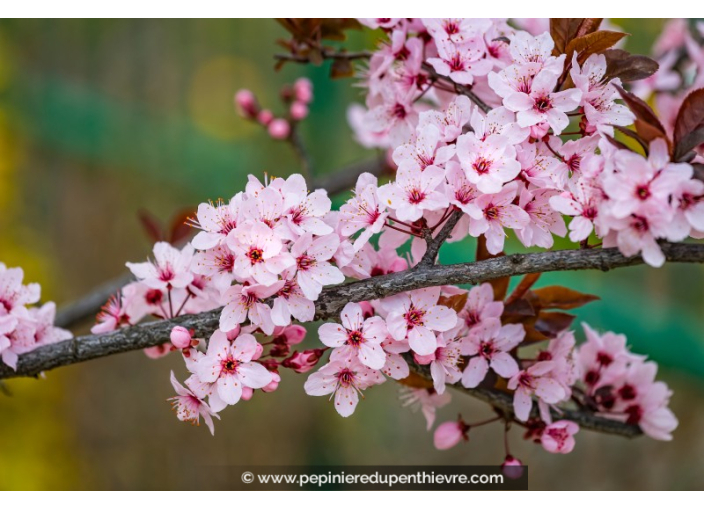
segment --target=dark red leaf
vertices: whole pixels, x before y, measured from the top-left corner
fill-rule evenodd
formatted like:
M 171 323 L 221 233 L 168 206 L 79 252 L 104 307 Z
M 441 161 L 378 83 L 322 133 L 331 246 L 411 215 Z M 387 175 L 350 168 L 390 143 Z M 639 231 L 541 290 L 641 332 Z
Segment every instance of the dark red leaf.
M 601 82 L 606 82 L 618 78 L 623 82 L 629 82 L 644 79 L 654 74 L 659 69 L 659 64 L 654 60 L 648 57 L 640 55 L 633 55 L 624 50 L 618 49 L 609 49 L 603 52 L 607 62 L 607 68 L 604 76 Z
M 678 161 L 697 146 L 704 142 L 703 138 L 704 126 L 704 89 L 699 89 L 692 92 L 684 99 L 677 116 L 675 124 L 674 137 L 674 142 L 675 148 L 674 155 L 674 159 Z
M 139 219 L 146 234 L 150 241 L 155 242 L 163 241 L 166 238 L 160 221 L 148 211 L 142 208 L 138 213 Z
M 549 286 L 531 291 L 537 296 L 542 308 L 549 309 L 561 309 L 566 310 L 580 307 L 599 298 L 598 296 L 583 293 L 566 287 L 558 286 Z

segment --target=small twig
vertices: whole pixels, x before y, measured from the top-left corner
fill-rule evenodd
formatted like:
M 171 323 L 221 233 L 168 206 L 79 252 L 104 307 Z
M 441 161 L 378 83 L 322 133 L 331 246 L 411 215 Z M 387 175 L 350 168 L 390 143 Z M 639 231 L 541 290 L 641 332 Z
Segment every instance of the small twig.
M 424 229 L 424 236 L 426 240 L 426 252 L 418 265 L 423 266 L 434 265 L 440 248 L 450 235 L 464 213 L 460 209 L 455 209 L 449 216 L 442 228 L 435 237 L 432 237 L 432 229 Z
M 301 164 L 302 174 L 306 181 L 310 182 L 313 176 L 312 163 L 310 156 L 302 140 L 297 126 L 293 126 L 290 135 L 287 140 L 297 154 Z

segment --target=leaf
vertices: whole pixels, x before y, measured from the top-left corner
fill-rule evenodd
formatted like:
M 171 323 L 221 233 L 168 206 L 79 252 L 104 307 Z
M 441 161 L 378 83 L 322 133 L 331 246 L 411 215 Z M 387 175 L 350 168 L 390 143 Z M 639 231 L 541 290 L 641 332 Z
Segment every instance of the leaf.
M 573 39 L 587 35 L 598 30 L 603 18 L 550 18 L 550 33 L 555 43 L 553 55 L 558 56 L 563 53 L 568 45 Z
M 697 146 L 704 141 L 704 89 L 697 89 L 689 94 L 684 100 L 677 115 L 674 132 L 674 159 L 678 161 Z
M 613 125 L 614 129 L 631 138 L 638 142 L 645 152 L 646 156 L 649 152 L 649 146 L 641 136 L 637 133 L 630 129 L 621 126 Z
M 438 301 L 438 304 L 453 309 L 457 313 L 463 310 L 467 302 L 468 297 L 468 293 L 464 292 L 463 293 L 450 296 L 441 296 Z
M 503 277 L 487 281 L 492 285 L 494 293 L 494 300 L 503 301 L 507 293 L 510 277 Z M 484 235 L 481 235 L 478 239 L 477 244 L 476 257 L 476 261 L 486 260 L 492 258 L 500 257 L 505 255 L 505 253 L 501 252 L 495 255 L 489 253 L 486 247 L 486 239 Z
M 610 48 L 628 34 L 611 31 L 597 31 L 574 39 L 569 42 L 565 50 L 567 55 L 566 62 L 571 62 L 573 53 L 577 53 L 577 59 L 580 64 L 584 63 L 590 55 L 602 52 Z
M 161 241 L 165 240 L 165 237 L 162 226 L 159 220 L 147 210 L 142 209 L 138 211 L 138 216 L 144 230 L 149 240 L 155 243 Z
M 560 309 L 567 310 L 580 307 L 588 303 L 599 299 L 599 297 L 591 294 L 585 294 L 575 290 L 560 286 L 546 286 L 532 291 L 537 297 L 542 308 L 551 309 Z
M 171 224 L 169 231 L 168 241 L 174 245 L 179 244 L 191 235 L 193 231 L 192 227 L 187 222 L 193 210 L 190 207 L 189 209 L 185 209 L 178 212 L 172 217 Z
M 540 277 L 542 273 L 531 273 L 524 276 L 509 297 L 506 299 L 505 304 L 510 304 L 523 297 L 528 290 L 535 284 Z
M 535 323 L 535 330 L 549 338 L 553 338 L 563 331 L 570 327 L 575 318 L 574 315 L 562 312 L 553 312 L 541 311 Z
M 628 92 L 618 85 L 615 85 L 624 101 L 636 117 L 635 125 L 637 133 L 648 144 L 653 140 L 657 138 L 662 138 L 667 141 L 669 146 L 670 143 L 665 130 L 661 123 L 649 105 L 632 93 Z
M 624 50 L 618 49 L 609 49 L 603 52 L 606 58 L 607 68 L 602 81 L 604 83 L 619 77 L 622 82 L 629 82 L 644 79 L 654 74 L 659 69 L 659 64 L 654 60 L 648 57 L 640 55 L 633 55 Z
M 613 137 L 605 133 L 602 135 L 613 145 L 617 148 L 623 150 L 631 150 L 630 148 L 621 142 L 617 140 Z
M 530 318 L 536 317 L 537 314 L 534 305 L 527 299 L 521 298 L 509 303 L 504 306 L 504 310 L 501 317 L 502 322 L 507 323 L 525 323 Z

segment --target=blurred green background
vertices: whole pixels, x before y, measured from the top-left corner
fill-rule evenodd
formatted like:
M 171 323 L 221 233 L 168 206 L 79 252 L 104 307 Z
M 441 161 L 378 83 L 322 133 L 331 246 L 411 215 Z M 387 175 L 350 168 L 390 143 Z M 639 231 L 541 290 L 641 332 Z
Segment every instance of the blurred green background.
M 165 220 L 182 207 L 192 207 L 209 198 L 228 197 L 244 187 L 247 173 L 287 175 L 298 170 L 294 153 L 233 113 L 232 96 L 239 87 L 252 88 L 265 106 L 276 106 L 279 87 L 307 74 L 315 84 L 315 99 L 302 133 L 319 175 L 370 156 L 353 142 L 345 117 L 346 105 L 362 98 L 351 80 L 329 81 L 326 68 L 288 66 L 277 74 L 271 57 L 284 31 L 272 20 L 110 20 L 4 21 L 0 21 L 0 261 L 25 268 L 26 280 L 43 284 L 43 299 L 66 303 L 123 271 L 125 261 L 142 261 L 151 249 L 136 218 L 143 207 Z M 421 415 L 399 405 L 397 385 L 390 383 L 370 390 L 352 418 L 342 419 L 325 399 L 305 396 L 302 387 L 305 377 L 285 372 L 279 391 L 227 409 L 213 439 L 204 427 L 195 429 L 177 421 L 165 399 L 173 394 L 167 376 L 172 367 L 183 380 L 185 370 L 176 355 L 154 362 L 137 352 L 56 370 L 42 380 L 10 380 L 7 386 L 12 396 L 0 395 L 0 489 L 63 489 L 228 487 L 212 466 L 288 464 L 495 464 L 502 456 L 500 427 L 473 430 L 470 442 L 447 452 L 435 451 Z M 701 266 L 671 265 L 659 270 L 637 267 L 609 273 L 547 274 L 540 283 L 558 283 L 601 295 L 603 299 L 584 308 L 579 317 L 599 328 L 626 332 L 635 351 L 647 353 L 661 364 L 660 377 L 675 389 L 672 407 L 681 421 L 672 443 L 662 443 L 646 438 L 631 440 L 580 432 L 574 454 L 555 456 L 511 433 L 514 453 L 531 467 L 530 486 L 537 489 L 704 489 L 704 338 L 704 296 Z M 615 20 L 630 34 L 629 49 L 647 53 L 664 20 Z M 457 393 L 450 405 L 438 412 L 440 422 L 461 413 L 472 422 L 490 415 L 487 407 Z M 445 261 L 469 260 L 472 241 L 445 249 Z M 377 35 L 354 33 L 348 48 L 372 47 Z

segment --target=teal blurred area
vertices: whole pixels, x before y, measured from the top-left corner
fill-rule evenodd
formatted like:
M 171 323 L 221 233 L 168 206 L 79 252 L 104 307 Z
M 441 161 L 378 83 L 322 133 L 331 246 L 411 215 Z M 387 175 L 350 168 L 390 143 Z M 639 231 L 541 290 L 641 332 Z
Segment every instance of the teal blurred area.
M 248 173 L 287 176 L 300 168 L 292 150 L 234 114 L 233 93 L 242 86 L 254 90 L 264 105 L 277 111 L 279 87 L 304 75 L 313 80 L 315 99 L 301 133 L 319 175 L 372 155 L 355 144 L 345 118 L 347 105 L 363 99 L 353 80 L 328 80 L 328 68 L 288 65 L 276 73 L 272 56 L 279 50 L 275 42 L 287 34 L 272 20 L 1 20 L 0 25 L 0 262 L 24 266 L 28 281 L 42 282 L 44 299 L 65 303 L 124 271 L 124 262 L 144 260 L 151 249 L 136 216 L 144 208 L 166 222 L 174 213 L 208 199 L 228 197 L 244 187 Z M 58 370 L 39 381 L 9 381 L 10 398 L 0 395 L 0 488 L 158 488 L 227 487 L 227 480 L 203 480 L 199 473 L 209 466 L 281 464 L 492 464 L 502 460 L 501 431 L 490 428 L 474 430 L 469 443 L 448 452 L 436 452 L 422 416 L 400 405 L 397 386 L 390 383 L 369 391 L 351 419 L 341 419 L 325 399 L 305 396 L 302 387 L 305 376 L 285 373 L 279 390 L 225 410 L 212 439 L 205 428 L 194 429 L 176 421 L 165 399 L 170 396 L 169 369 L 184 377 L 182 362 L 173 355 L 155 362 L 136 352 Z M 701 266 L 673 265 L 657 270 L 639 266 L 611 272 L 556 273 L 543 276 L 537 285 L 560 284 L 603 297 L 578 312 L 578 321 L 627 334 L 632 348 L 657 360 L 662 366 L 660 376 L 676 391 L 672 405 L 681 422 L 672 444 L 645 439 L 629 440 L 582 432 L 573 455 L 551 456 L 511 431 L 515 454 L 531 466 L 531 489 L 703 489 L 704 451 L 704 291 Z M 663 20 L 615 20 L 631 33 L 630 47 L 647 52 Z M 459 412 L 475 421 L 491 415 L 487 407 L 459 394 L 439 414 L 439 420 L 453 419 Z M 443 262 L 468 261 L 474 256 L 473 240 L 442 248 Z M 351 33 L 348 48 L 372 47 L 378 34 Z M 523 249 L 510 239 L 509 251 Z M 307 342 L 316 342 L 313 326 Z

